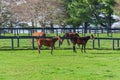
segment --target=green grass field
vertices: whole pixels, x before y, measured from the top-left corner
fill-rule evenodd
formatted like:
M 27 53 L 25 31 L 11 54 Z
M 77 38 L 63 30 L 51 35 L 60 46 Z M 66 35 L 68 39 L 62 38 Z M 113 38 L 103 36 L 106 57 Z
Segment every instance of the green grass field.
M 66 42 L 66 40 L 60 48 L 58 47 L 58 43 L 56 43 L 56 47 L 54 51 L 53 52 L 53 57 L 50 53 L 50 51 L 48 47 L 42 47 L 41 53 L 39 56 L 37 49 L 33 50 L 32 50 L 30 42 L 30 39 L 25 40 L 25 39 L 21 40 L 20 41 L 20 48 L 17 48 L 15 43 L 15 49 L 13 50 L 11 50 L 11 45 L 10 40 L 0 40 L 0 80 L 119 80 L 120 78 L 120 63 L 120 53 L 119 49 L 113 50 L 111 50 L 111 41 L 102 41 L 102 44 L 105 45 L 100 48 L 102 49 L 92 49 L 91 43 L 92 41 L 90 40 L 87 45 L 87 52 L 85 53 L 81 53 L 79 48 L 77 46 L 77 53 L 74 53 L 72 50 L 72 45 L 68 46 Z
M 120 63 L 120 56 L 119 51 L 115 50 L 116 51 L 110 50 L 87 50 L 87 53 L 81 53 L 80 50 L 76 50 L 78 51 L 76 54 L 71 51 L 73 50 L 54 50 L 54 54 L 53 56 L 51 55 L 49 50 L 42 50 L 41 54 L 39 56 L 36 50 L 8 50 L 6 51 L 0 51 L 0 80 L 119 80 L 120 78 Z

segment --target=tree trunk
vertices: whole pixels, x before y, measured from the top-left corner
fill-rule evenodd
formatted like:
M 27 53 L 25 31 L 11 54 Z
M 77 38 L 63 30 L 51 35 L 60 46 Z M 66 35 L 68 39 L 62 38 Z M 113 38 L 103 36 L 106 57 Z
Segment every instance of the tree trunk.
M 50 23 L 51 31 L 49 32 L 54 33 L 53 24 L 52 20 Z M 58 33 L 58 32 L 57 31 L 57 33 Z
M 87 33 L 88 22 L 85 22 L 84 27 L 84 33 Z
M 42 30 L 44 33 L 45 31 L 44 29 L 46 25 L 45 22 L 45 21 L 39 21 L 40 24 L 43 29 Z
M 35 28 L 34 24 L 34 20 L 32 18 L 31 23 L 32 21 L 32 26 L 33 30 L 32 28 L 32 33 L 34 33 L 34 28 Z
M 107 32 L 107 36 L 109 36 L 109 33 L 113 32 L 109 29 L 111 29 L 112 21 L 112 17 L 111 16 L 113 12 L 111 10 L 109 6 L 109 12 L 107 18 L 108 23 L 108 27 L 106 28 L 108 28 Z M 113 36 L 111 35 L 110 35 L 111 37 Z
M 13 23 L 14 22 L 10 21 L 10 33 L 13 33 Z

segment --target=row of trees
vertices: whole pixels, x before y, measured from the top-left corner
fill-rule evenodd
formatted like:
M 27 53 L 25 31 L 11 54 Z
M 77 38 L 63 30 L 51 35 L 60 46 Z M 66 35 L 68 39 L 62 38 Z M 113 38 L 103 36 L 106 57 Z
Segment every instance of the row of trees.
M 6 26 L 8 25 L 9 27 L 13 27 L 13 24 L 16 24 L 20 22 L 32 22 L 32 27 L 38 26 L 37 25 L 38 22 L 41 26 L 41 27 L 45 27 L 49 24 L 50 27 L 53 27 L 54 24 L 58 24 L 62 26 L 63 27 L 65 27 L 65 25 L 72 25 L 73 27 L 77 27 L 81 25 L 84 26 L 85 30 L 90 24 L 99 25 L 106 28 L 111 26 L 111 25 L 114 21 L 112 17 L 112 16 L 114 13 L 114 9 L 116 9 L 116 11 L 119 9 L 118 4 L 115 3 L 119 1 L 111 0 L 1 0 L 0 7 L 1 7 L 0 14 L 0 24 L 2 28 L 2 26 Z
M 1 22 L 0 20 L 1 25 L 8 21 L 10 22 L 11 21 L 13 23 L 22 22 L 20 21 L 24 22 L 28 22 L 32 21 L 32 23 L 38 22 L 41 23 L 41 26 L 44 27 L 44 24 L 49 21 L 50 23 L 51 21 L 51 23 L 56 21 L 57 23 L 58 21 L 56 20 L 59 20 L 56 18 L 60 18 L 59 19 L 62 18 L 62 15 L 58 15 L 60 14 L 64 14 L 62 10 L 62 13 L 61 11 L 63 7 L 63 5 L 61 1 L 59 0 L 1 0 L 1 5 L 0 3 L 1 8 L 0 12 L 1 14 L 0 19 L 1 17 Z

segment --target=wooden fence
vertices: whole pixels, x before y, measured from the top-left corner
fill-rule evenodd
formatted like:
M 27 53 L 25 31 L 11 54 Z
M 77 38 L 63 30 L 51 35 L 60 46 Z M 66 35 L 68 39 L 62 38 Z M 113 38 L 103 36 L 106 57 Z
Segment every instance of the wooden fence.
M 20 45 L 20 39 L 30 39 L 34 40 L 34 38 L 38 38 L 39 37 L 35 37 L 31 36 L 34 31 L 42 31 L 46 33 L 50 32 L 48 31 L 53 31 L 57 36 L 60 32 L 61 35 L 61 33 L 70 32 L 82 33 L 83 37 L 85 33 L 84 32 L 84 28 L 0 28 L 0 39 L 10 39 L 11 41 L 11 49 L 14 49 L 14 42 L 15 38 L 17 41 L 17 47 L 21 46 Z M 101 48 L 101 40 L 105 40 L 109 41 L 108 40 L 112 41 L 111 47 L 114 51 L 115 47 L 115 41 L 117 41 L 117 46 L 119 49 L 119 42 L 120 38 L 100 38 L 99 35 L 99 33 L 105 33 L 110 32 L 112 36 L 112 33 L 116 32 L 120 32 L 120 29 L 109 29 L 95 28 L 89 28 L 88 27 L 87 32 L 90 33 L 98 34 L 97 37 L 99 38 L 95 38 L 95 40 L 93 40 L 92 45 L 93 50 L 94 48 Z M 21 30 L 24 34 L 24 30 L 27 30 L 28 32 L 28 36 L 20 36 L 20 32 Z M 7 36 L 4 34 L 11 32 L 9 31 L 13 31 L 13 34 L 15 35 L 11 36 Z M 34 50 L 34 41 L 32 41 L 32 47 Z M 97 44 L 95 42 L 97 41 Z M 48 38 L 47 36 L 46 38 Z M 95 46 L 97 45 L 97 47 Z
M 96 44 L 98 47 L 97 48 L 100 49 L 101 47 L 101 40 L 107 40 L 108 42 L 108 40 L 112 41 L 111 47 L 113 51 L 114 49 L 115 51 L 115 41 L 117 41 L 116 45 L 117 43 L 117 48 L 119 48 L 119 42 L 120 38 L 95 38 L 95 40 L 94 40 L 93 41 L 92 45 L 93 49 L 96 48 L 95 46 L 95 41 L 98 41 L 97 42 L 97 44 Z M 103 44 L 102 46 L 104 46 Z
M 81 33 L 83 36 L 85 33 L 85 29 L 83 28 L 0 28 L 0 35 L 8 33 L 13 32 L 14 35 L 17 36 L 21 33 L 20 32 L 24 33 L 26 30 L 28 34 L 28 36 L 33 35 L 31 34 L 35 31 L 42 31 L 46 33 L 48 33 L 52 32 L 56 34 L 57 36 L 59 33 L 72 32 Z M 112 33 L 116 32 L 120 32 L 120 28 L 116 29 L 118 28 L 114 29 L 111 29 L 99 28 L 87 28 L 87 33 L 96 33 L 94 34 L 98 33 L 96 34 L 103 33 L 111 33 L 112 36 Z
M 35 37 L 35 36 L 0 36 L 0 39 L 10 39 L 11 40 L 11 49 L 14 49 L 14 41 L 16 39 L 17 40 L 17 47 L 19 47 L 20 46 L 20 39 L 32 39 L 33 41 L 32 41 L 32 49 L 34 49 L 34 40 L 35 38 L 42 38 L 42 37 Z M 119 48 L 119 40 L 120 40 L 120 38 L 96 38 L 93 40 L 93 42 L 92 42 L 92 47 L 94 50 L 96 48 L 100 49 L 101 48 L 101 40 L 107 40 L 108 41 L 108 40 L 111 40 L 112 41 L 111 48 L 112 50 L 115 50 L 115 41 L 117 41 L 117 48 Z M 44 37 L 44 38 L 51 38 L 51 37 Z M 97 44 L 95 44 L 95 41 L 97 41 Z M 65 38 L 65 39 L 68 39 L 68 38 Z M 64 37 L 63 37 L 64 38 Z M 96 47 L 97 46 L 97 47 Z

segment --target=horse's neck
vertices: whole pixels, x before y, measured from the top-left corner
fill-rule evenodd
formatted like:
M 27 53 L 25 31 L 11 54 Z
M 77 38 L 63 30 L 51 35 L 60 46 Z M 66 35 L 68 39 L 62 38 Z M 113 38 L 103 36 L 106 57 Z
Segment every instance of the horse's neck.
M 54 43 L 55 42 L 59 39 L 57 38 L 54 38 L 52 39 Z
M 90 36 L 86 36 L 88 37 L 85 37 L 87 41 L 90 39 Z

